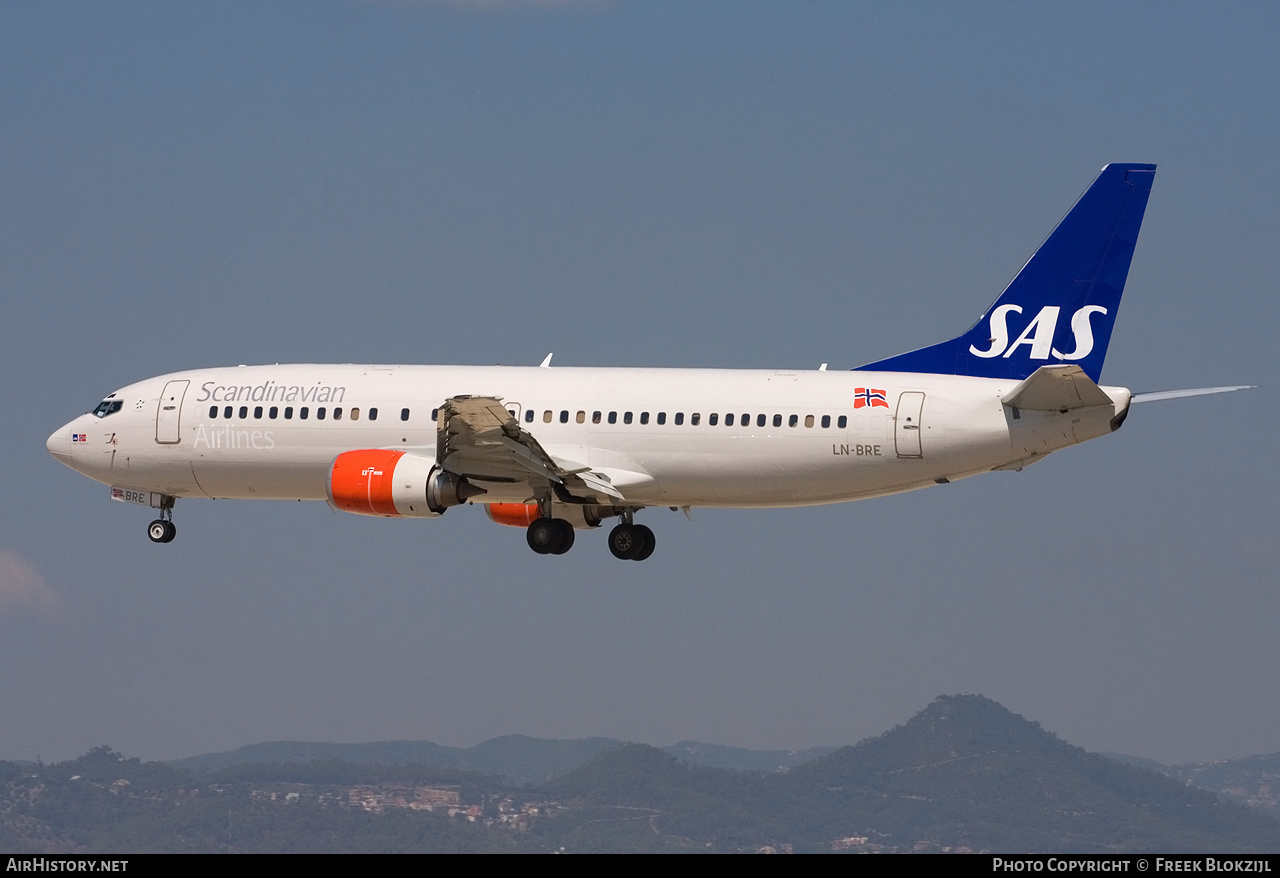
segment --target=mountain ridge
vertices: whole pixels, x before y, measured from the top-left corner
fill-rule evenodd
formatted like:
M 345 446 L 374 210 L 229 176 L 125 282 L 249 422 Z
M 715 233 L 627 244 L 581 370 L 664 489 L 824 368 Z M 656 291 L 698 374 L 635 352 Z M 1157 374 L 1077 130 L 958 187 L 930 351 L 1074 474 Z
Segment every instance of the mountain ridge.
M 502 776 L 512 783 L 536 784 L 579 766 L 600 751 L 623 746 L 626 742 L 614 738 L 546 739 L 514 734 L 491 738 L 472 747 L 453 747 L 426 741 L 407 740 L 358 743 L 275 741 L 246 745 L 232 750 L 209 753 L 167 761 L 173 767 L 194 771 L 210 771 L 246 763 L 297 763 L 334 760 L 359 764 L 427 764 L 443 768 L 464 769 Z M 834 751 L 836 747 L 819 747 L 806 750 L 756 750 L 685 740 L 661 749 L 689 762 L 720 768 L 754 771 L 783 771 Z
M 943 695 L 896 728 L 781 771 L 715 768 L 645 744 L 613 744 L 612 739 L 553 742 L 508 735 L 467 750 L 501 758 L 530 775 L 589 754 L 581 764 L 535 784 L 513 785 L 497 776 L 465 768 L 316 759 L 346 745 L 306 745 L 285 751 L 300 762 L 240 762 L 202 770 L 126 758 L 103 746 L 75 760 L 51 765 L 0 763 L 0 840 L 8 849 L 50 853 L 114 849 L 138 851 L 361 851 L 784 852 L 958 852 L 1185 853 L 1266 852 L 1280 849 L 1280 821 L 1148 768 L 1133 767 L 1070 744 L 982 695 Z M 384 758 L 435 753 L 457 758 L 448 748 L 414 748 L 411 742 L 385 742 L 372 752 Z M 683 752 L 707 758 L 703 745 L 684 741 Z M 269 747 L 248 750 L 254 758 L 270 754 Z

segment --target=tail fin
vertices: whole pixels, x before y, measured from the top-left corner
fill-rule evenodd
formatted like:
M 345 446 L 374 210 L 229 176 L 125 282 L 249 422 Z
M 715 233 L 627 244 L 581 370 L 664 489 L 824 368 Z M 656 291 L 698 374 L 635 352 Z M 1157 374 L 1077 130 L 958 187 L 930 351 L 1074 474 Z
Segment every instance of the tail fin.
M 1098 382 L 1154 177 L 1155 164 L 1108 164 L 982 318 L 970 330 L 954 339 L 859 367 L 863 370 L 934 373 L 986 377 L 1024 379 L 1047 363 L 1077 363 L 1094 382 Z

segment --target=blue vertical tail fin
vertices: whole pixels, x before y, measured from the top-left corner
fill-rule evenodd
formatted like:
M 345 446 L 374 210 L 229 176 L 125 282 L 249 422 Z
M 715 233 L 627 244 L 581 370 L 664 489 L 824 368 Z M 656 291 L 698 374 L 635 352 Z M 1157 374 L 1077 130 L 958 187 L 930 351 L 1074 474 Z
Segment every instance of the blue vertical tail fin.
M 1155 164 L 1108 164 L 981 319 L 967 332 L 951 340 L 858 367 L 864 370 L 934 373 L 983 377 L 1023 379 L 1045 364 L 1078 363 L 1095 383 L 1099 379 L 1154 177 Z

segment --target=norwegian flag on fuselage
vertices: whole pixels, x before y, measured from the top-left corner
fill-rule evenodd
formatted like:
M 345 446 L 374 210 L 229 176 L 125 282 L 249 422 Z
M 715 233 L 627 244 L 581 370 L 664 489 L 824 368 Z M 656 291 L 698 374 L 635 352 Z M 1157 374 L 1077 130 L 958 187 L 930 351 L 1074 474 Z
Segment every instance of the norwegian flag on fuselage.
M 886 391 L 882 389 L 878 389 L 862 387 L 855 387 L 854 408 L 857 409 L 865 407 L 888 407 Z

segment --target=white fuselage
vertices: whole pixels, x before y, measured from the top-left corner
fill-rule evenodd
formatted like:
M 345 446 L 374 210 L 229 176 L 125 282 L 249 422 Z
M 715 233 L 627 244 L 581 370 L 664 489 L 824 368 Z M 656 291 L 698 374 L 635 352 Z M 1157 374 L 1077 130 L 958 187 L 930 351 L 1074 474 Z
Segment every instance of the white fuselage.
M 623 490 L 628 505 L 766 507 L 833 503 L 910 490 L 995 469 L 1016 468 L 1054 450 L 1105 434 L 1127 410 L 1131 394 L 1123 388 L 1102 388 L 1113 404 L 1061 412 L 1018 412 L 1001 402 L 1018 381 L 903 372 L 432 366 L 278 365 L 191 370 L 141 381 L 116 391 L 117 412 L 82 415 L 50 436 L 48 447 L 57 459 L 99 482 L 177 497 L 326 499 L 328 474 L 338 454 L 356 449 L 395 449 L 434 459 L 438 429 L 432 414 L 448 399 L 464 395 L 496 397 L 551 455 L 636 476 Z M 532 502 L 526 482 L 487 483 L 488 493 L 473 502 Z

